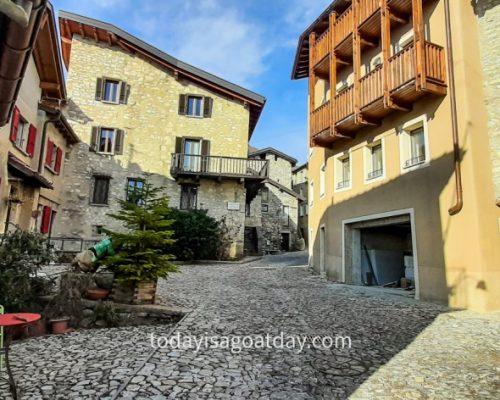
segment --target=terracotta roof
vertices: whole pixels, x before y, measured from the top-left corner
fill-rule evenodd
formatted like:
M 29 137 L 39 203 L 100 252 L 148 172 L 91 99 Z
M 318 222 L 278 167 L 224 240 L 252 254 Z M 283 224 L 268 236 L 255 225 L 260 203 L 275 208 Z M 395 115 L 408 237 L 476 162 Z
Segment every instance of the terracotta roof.
M 26 183 L 36 187 L 41 187 L 51 189 L 53 189 L 53 184 L 46 178 L 38 172 L 32 169 L 26 164 L 21 160 L 9 152 L 8 155 L 8 168 L 13 174 L 21 176 Z
M 78 35 L 115 46 L 119 46 L 123 50 L 134 54 L 139 53 L 158 65 L 169 69 L 176 75 L 181 75 L 199 84 L 238 99 L 247 104 L 250 110 L 250 129 L 250 137 L 257 123 L 266 101 L 265 97 L 179 60 L 119 28 L 111 24 L 94 19 L 61 10 L 59 14 L 59 22 L 61 35 L 63 59 L 67 67 L 69 66 L 72 40 L 73 35 Z

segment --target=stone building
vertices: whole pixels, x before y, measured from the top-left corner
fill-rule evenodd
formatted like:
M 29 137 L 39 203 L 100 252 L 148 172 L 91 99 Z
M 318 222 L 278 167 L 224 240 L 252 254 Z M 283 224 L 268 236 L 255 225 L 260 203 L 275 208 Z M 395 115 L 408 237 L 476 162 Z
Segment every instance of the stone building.
M 305 199 L 299 201 L 298 210 L 298 229 L 299 237 L 303 238 L 307 246 L 308 240 L 309 231 L 308 224 L 308 177 L 308 163 L 305 163 L 292 169 L 292 189 L 297 193 Z
M 67 99 L 53 8 L 50 3 L 38 2 L 31 10 L 27 29 L 0 12 L 0 114 L 0 233 L 17 228 L 35 231 L 49 235 L 62 210 L 63 175 L 66 168 L 66 160 L 78 139 L 61 111 Z M 25 43 L 32 43 L 35 37 L 34 45 L 30 47 Z
M 293 79 L 309 78 L 309 194 L 310 262 L 315 271 L 331 280 L 358 285 L 411 284 L 417 299 L 441 302 L 453 307 L 489 310 L 500 309 L 500 238 L 498 118 L 498 40 L 500 8 L 497 1 L 480 0 L 468 1 L 443 0 L 363 1 L 335 0 L 300 37 L 293 72 Z
M 268 161 L 269 177 L 263 181 L 255 195 L 247 198 L 245 228 L 245 250 L 247 254 L 258 254 L 274 252 L 296 250 L 298 235 L 298 208 L 299 202 L 305 200 L 302 196 L 292 190 L 292 170 L 298 161 L 294 158 L 273 148 L 269 147 L 261 150 L 251 148 L 249 152 L 249 159 Z
M 62 39 L 63 59 L 68 69 L 68 92 L 71 99 L 68 109 L 70 123 L 82 141 L 71 154 L 65 174 L 66 186 L 65 195 L 66 203 L 54 232 L 62 236 L 84 237 L 99 237 L 102 228 L 119 229 L 119 224 L 108 215 L 118 210 L 118 199 L 126 199 L 132 189 L 141 189 L 146 175 L 152 183 L 164 187 L 170 199 L 170 206 L 182 209 L 204 209 L 218 220 L 224 220 L 232 241 L 228 251 L 231 258 L 243 255 L 246 197 L 248 188 L 263 181 L 267 176 L 266 161 L 247 159 L 248 143 L 266 100 L 261 96 L 180 61 L 112 25 L 92 19 L 61 11 L 59 20 Z

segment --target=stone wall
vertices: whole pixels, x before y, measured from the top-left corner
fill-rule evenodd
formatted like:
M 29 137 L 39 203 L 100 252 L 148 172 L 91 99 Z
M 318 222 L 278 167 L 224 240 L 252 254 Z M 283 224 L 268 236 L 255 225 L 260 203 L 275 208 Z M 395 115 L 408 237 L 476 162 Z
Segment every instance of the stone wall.
M 72 43 L 71 60 L 68 77 L 68 94 L 71 99 L 68 108 L 70 123 L 82 141 L 69 156 L 65 170 L 65 205 L 53 230 L 53 235 L 95 237 L 96 226 L 103 226 L 113 229 L 119 228 L 116 222 L 107 215 L 118 210 L 118 199 L 125 199 L 127 178 L 139 178 L 149 173 L 151 182 L 165 187 L 171 206 L 178 207 L 180 202 L 180 187 L 170 174 L 171 154 L 175 152 L 175 137 L 196 137 L 210 140 L 210 156 L 246 157 L 248 148 L 249 111 L 242 102 L 208 90 L 180 77 L 176 77 L 170 72 L 136 55 L 129 54 L 120 49 L 75 36 Z M 201 179 L 196 182 L 199 186 L 198 203 L 201 207 L 209 209 L 209 214 L 219 219 L 225 216 L 233 238 L 230 251 L 234 256 L 242 254 L 243 242 L 245 191 L 243 184 L 236 181 L 217 183 Z M 101 126 L 125 130 L 122 155 L 104 155 L 89 151 L 92 126 Z M 96 80 L 102 76 L 124 81 L 131 86 L 127 104 L 110 104 L 95 100 Z M 208 118 L 192 118 L 178 114 L 180 94 L 194 94 L 211 97 L 213 101 L 212 117 Z M 105 175 L 111 177 L 109 202 L 107 206 L 92 205 L 90 201 L 94 175 Z M 227 201 L 235 201 L 241 204 L 239 212 L 227 212 Z
M 496 0 L 475 0 L 475 11 L 478 18 L 480 41 L 481 61 L 483 69 L 485 97 L 488 114 L 488 127 L 491 149 L 493 172 L 493 176 L 497 201 L 500 202 L 500 114 L 497 112 L 500 107 L 500 75 L 497 68 L 500 64 L 500 42 L 498 39 L 500 35 L 500 3 Z

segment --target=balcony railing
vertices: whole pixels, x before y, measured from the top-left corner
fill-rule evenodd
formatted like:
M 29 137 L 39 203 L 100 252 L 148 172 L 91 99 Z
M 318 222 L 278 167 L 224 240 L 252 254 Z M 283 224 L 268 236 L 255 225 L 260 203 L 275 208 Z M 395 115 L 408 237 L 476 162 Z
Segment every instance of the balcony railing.
M 335 106 L 336 120 L 339 121 L 353 114 L 354 110 L 353 100 L 354 86 L 352 85 L 342 91 L 335 96 Z
M 350 186 L 350 179 L 346 179 L 346 180 L 341 181 L 337 183 L 336 189 L 342 189 L 346 188 Z
M 361 0 L 360 5 L 358 8 L 358 25 L 361 25 L 367 19 L 372 15 L 379 9 L 380 9 L 380 0 Z
M 312 112 L 310 122 L 311 120 L 311 133 L 313 136 L 329 128 L 331 123 L 331 112 L 330 101 L 328 101 L 316 109 Z
M 383 169 L 379 169 L 372 171 L 368 173 L 367 180 L 371 180 L 377 178 L 377 177 L 381 177 L 383 174 Z
M 175 177 L 182 175 L 225 177 L 260 179 L 264 179 L 268 177 L 268 160 L 239 158 L 232 157 L 196 155 L 173 153 L 171 163 L 171 175 Z
M 366 75 L 360 79 L 361 101 L 361 107 L 366 106 L 375 101 L 383 97 L 383 69 L 382 65 L 380 65 Z
M 425 154 L 420 155 L 415 157 L 413 157 L 405 161 L 404 166 L 406 168 L 407 168 L 421 164 L 422 164 L 426 161 L 426 157 Z
M 415 57 L 414 44 L 412 43 L 401 51 L 393 56 L 389 59 L 390 77 L 390 90 L 396 89 L 404 85 L 409 82 L 415 78 Z
M 334 26 L 335 32 L 335 41 L 334 46 L 337 46 L 339 44 L 352 33 L 353 27 L 353 11 L 351 6 L 338 17 L 336 21 Z
M 330 51 L 331 41 L 330 29 L 327 29 L 316 41 L 314 44 L 312 65 L 315 65 L 323 59 L 328 55 Z
M 446 75 L 446 68 L 445 59 L 444 48 L 440 46 L 430 42 L 425 42 L 425 71 L 427 79 L 435 81 L 436 83 L 443 84 L 445 83 Z

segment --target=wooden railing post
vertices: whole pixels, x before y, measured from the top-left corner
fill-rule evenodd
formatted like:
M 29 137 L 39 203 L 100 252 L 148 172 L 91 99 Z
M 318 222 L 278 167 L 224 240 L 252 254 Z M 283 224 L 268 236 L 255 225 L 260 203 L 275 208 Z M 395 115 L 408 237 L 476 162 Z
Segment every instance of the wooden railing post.
M 314 69 L 314 46 L 316 39 L 316 33 L 312 32 L 309 36 L 309 112 L 311 117 L 315 109 L 315 93 L 316 77 Z M 311 146 L 314 146 L 314 142 L 312 139 L 313 132 L 315 131 L 314 118 L 310 118 L 310 142 Z
M 420 90 L 425 89 L 426 84 L 425 59 L 425 45 L 424 28 L 423 11 L 422 0 L 412 0 L 412 12 L 414 36 L 415 63 L 416 85 L 416 90 Z
M 352 28 L 353 32 L 353 65 L 354 87 L 354 104 L 355 122 L 360 124 L 363 120 L 360 109 L 361 99 L 360 77 L 361 61 L 361 43 L 360 36 L 357 23 L 359 10 L 359 0 L 353 0 L 352 4 L 353 18 L 352 17 L 353 24 Z
M 383 84 L 384 106 L 388 108 L 392 106 L 392 101 L 390 95 L 389 85 L 390 75 L 390 70 L 389 61 L 391 49 L 390 15 L 390 11 L 387 4 L 387 0 L 381 0 L 381 30 L 383 69 L 382 74 L 383 72 Z
M 335 30 L 334 28 L 336 20 L 336 12 L 331 12 L 329 18 L 330 40 L 330 102 L 330 134 L 335 137 L 335 124 L 336 120 L 335 107 L 335 101 L 337 81 L 337 60 L 335 50 Z

